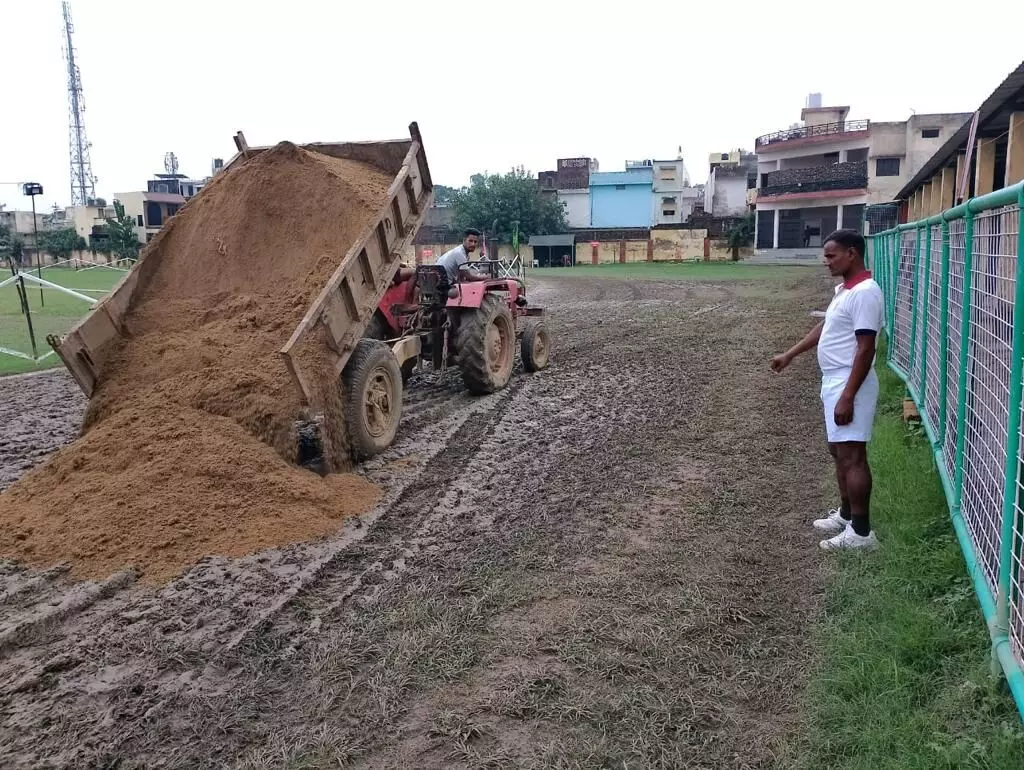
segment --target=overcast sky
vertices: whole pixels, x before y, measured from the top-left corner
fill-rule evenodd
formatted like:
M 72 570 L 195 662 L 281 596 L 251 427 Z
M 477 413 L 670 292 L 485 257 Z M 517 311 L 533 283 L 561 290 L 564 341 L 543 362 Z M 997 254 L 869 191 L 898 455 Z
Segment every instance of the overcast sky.
M 966 12 L 942 13 L 932 4 L 872 0 L 857 3 L 757 2 L 593 2 L 561 0 L 394 2 L 292 0 L 267 5 L 241 0 L 72 0 L 76 51 L 85 91 L 87 129 L 99 196 L 143 188 L 170 150 L 177 154 L 183 174 L 207 176 L 212 157 L 231 157 L 233 132 L 243 129 L 250 144 L 401 138 L 413 119 L 421 126 L 435 182 L 461 186 L 475 171 L 504 171 L 520 163 L 534 172 L 554 168 L 556 157 L 596 156 L 603 170 L 619 170 L 626 159 L 674 157 L 680 145 L 694 182 L 706 179 L 708 152 L 753 147 L 754 137 L 795 123 L 808 92 L 823 92 L 825 104 L 850 104 L 850 117 L 898 121 L 916 113 L 972 111 L 1024 57 L 1020 31 L 1024 14 L 1020 0 L 979 0 Z M 40 181 L 46 189 L 40 207 L 69 203 L 68 112 L 60 0 L 0 0 L 0 182 Z M 0 184 L 0 204 L 27 209 L 20 187 Z

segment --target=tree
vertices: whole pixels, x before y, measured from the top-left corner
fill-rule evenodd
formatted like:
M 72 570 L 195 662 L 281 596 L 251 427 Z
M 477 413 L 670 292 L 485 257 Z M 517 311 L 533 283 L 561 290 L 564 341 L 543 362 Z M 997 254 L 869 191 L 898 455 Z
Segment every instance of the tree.
M 49 254 L 57 260 L 67 260 L 74 250 L 84 250 L 89 248 L 83 237 L 79 236 L 74 228 L 61 228 L 61 229 L 44 232 L 39 235 L 39 248 Z
M 750 212 L 742 220 L 731 227 L 727 233 L 727 239 L 728 245 L 732 250 L 732 261 L 738 261 L 739 257 L 739 248 L 752 245 L 755 231 L 754 213 Z
M 106 228 L 108 233 L 110 252 L 118 259 L 136 259 L 141 248 L 135 230 L 135 222 L 133 218 L 125 214 L 124 207 L 119 201 L 115 200 L 113 204 L 115 211 L 115 217 L 106 219 Z
M 503 175 L 478 174 L 471 177 L 471 186 L 455 192 L 452 200 L 455 226 L 461 230 L 470 227 L 480 229 L 505 241 L 511 240 L 517 221 L 520 238 L 539 235 L 567 232 L 564 208 L 556 197 L 542 194 L 535 178 L 520 166 Z
M 18 237 L 11 232 L 9 226 L 0 224 L 0 261 L 6 262 L 10 258 L 16 265 L 21 265 L 24 254 L 24 242 Z
M 455 188 L 444 185 L 436 184 L 434 187 L 434 199 L 435 205 L 442 206 L 450 205 L 455 194 L 459 191 Z

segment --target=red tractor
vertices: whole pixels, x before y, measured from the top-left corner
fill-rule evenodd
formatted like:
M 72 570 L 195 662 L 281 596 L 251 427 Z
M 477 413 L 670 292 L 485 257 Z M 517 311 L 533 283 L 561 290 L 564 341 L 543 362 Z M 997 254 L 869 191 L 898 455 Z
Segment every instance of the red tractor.
M 433 264 L 400 270 L 393 285 L 384 295 L 342 374 L 350 443 L 356 459 L 365 459 L 380 452 L 392 443 L 400 420 L 402 387 L 418 366 L 427 361 L 439 373 L 452 363 L 460 369 L 466 388 L 473 394 L 487 394 L 503 389 L 510 380 L 514 364 L 516 342 L 519 338 L 524 371 L 536 372 L 548 366 L 549 336 L 542 309 L 528 306 L 523 283 L 515 278 L 500 278 L 501 263 L 496 261 L 476 261 L 473 266 L 490 277 L 484 280 L 452 284 L 444 268 Z

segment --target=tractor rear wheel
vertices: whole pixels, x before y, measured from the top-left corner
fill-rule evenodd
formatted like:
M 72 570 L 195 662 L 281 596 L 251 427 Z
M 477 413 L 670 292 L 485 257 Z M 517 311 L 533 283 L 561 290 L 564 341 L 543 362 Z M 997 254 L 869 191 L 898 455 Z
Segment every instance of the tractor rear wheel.
M 548 366 L 550 351 L 550 337 L 545 323 L 541 320 L 531 320 L 525 326 L 522 334 L 521 347 L 521 354 L 524 370 L 533 373 L 544 369 Z
M 353 458 L 358 461 L 365 460 L 381 452 L 393 442 L 401 418 L 402 386 L 402 375 L 396 358 L 385 343 L 363 337 L 357 344 L 342 374 L 343 393 L 345 416 Z
M 499 294 L 486 294 L 479 308 L 465 312 L 460 317 L 456 334 L 457 361 L 466 386 L 471 393 L 479 395 L 495 392 L 505 387 L 511 376 L 514 360 L 515 331 L 512 315 L 507 305 Z

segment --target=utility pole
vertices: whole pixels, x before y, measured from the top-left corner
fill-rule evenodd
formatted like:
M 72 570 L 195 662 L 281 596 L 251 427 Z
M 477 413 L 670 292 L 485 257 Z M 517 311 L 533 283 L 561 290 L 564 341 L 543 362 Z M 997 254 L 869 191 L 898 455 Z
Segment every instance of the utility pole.
M 43 188 L 41 184 L 32 182 L 23 183 L 23 193 L 31 198 L 32 204 L 33 226 L 36 254 L 37 277 L 41 279 L 41 253 L 38 232 L 35 198 L 38 195 L 43 194 Z M 45 304 L 42 284 L 40 284 L 40 299 L 41 307 L 45 307 Z

